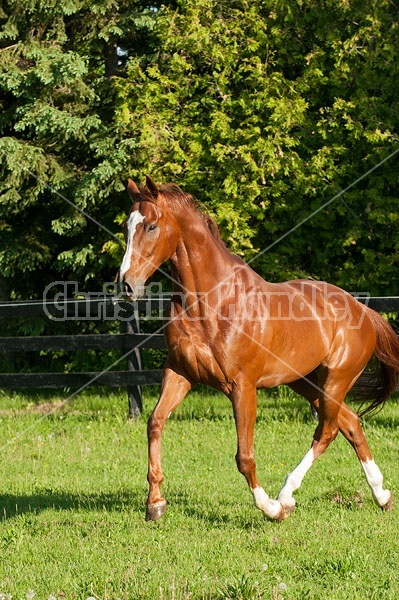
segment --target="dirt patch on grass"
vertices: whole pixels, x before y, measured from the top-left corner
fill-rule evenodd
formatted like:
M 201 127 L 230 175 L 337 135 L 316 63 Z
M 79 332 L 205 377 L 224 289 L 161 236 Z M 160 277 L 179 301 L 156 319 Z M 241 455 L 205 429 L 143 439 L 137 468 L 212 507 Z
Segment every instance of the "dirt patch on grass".
M 50 414 L 62 408 L 65 404 L 65 402 L 61 400 L 56 401 L 39 403 L 38 404 L 30 403 L 24 408 L 13 409 L 15 408 L 0 409 L 0 417 L 25 415 L 34 414 L 43 415 Z

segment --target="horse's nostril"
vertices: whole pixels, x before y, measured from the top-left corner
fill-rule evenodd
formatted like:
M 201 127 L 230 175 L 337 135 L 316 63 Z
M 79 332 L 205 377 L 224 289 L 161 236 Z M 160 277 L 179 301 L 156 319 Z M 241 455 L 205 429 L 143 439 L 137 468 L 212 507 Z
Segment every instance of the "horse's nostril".
M 124 291 L 126 295 L 133 295 L 133 290 L 129 283 L 126 281 L 124 281 L 123 284 Z

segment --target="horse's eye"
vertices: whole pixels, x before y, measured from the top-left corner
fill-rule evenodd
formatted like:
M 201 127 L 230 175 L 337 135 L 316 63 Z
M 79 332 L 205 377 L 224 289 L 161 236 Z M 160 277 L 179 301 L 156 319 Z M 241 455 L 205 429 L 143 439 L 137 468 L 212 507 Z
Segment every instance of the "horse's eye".
M 157 227 L 157 225 L 155 224 L 150 224 L 148 227 L 148 232 L 150 232 L 154 231 Z

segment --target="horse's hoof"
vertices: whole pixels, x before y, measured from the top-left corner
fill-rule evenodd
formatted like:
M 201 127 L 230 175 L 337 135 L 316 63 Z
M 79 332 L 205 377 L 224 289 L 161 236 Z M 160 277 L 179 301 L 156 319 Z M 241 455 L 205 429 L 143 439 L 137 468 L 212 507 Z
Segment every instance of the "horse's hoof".
M 393 497 L 391 493 L 390 496 L 388 500 L 385 504 L 381 506 L 381 509 L 384 511 L 388 511 L 392 510 L 394 503 Z
M 148 504 L 146 507 L 146 521 L 151 520 L 153 521 L 157 520 L 165 514 L 167 504 L 165 500 L 160 501 L 152 504 Z
M 279 510 L 274 512 L 273 514 L 266 514 L 265 512 L 265 515 L 268 519 L 270 521 L 277 522 L 281 522 L 286 519 L 289 515 L 285 513 L 285 507 L 283 506 L 278 502 L 279 506 Z M 277 505 L 277 501 L 273 501 L 276 503 Z
M 288 516 L 285 512 L 283 507 L 280 512 L 277 516 L 272 519 L 269 520 L 271 520 L 279 523 L 285 520 Z
M 293 513 L 295 509 L 296 503 L 295 499 L 292 497 L 287 497 L 289 498 L 287 498 L 282 497 L 277 499 L 280 503 L 282 507 L 281 516 L 279 520 L 281 521 L 286 519 Z
M 295 509 L 295 502 L 294 504 L 282 505 L 282 506 L 284 514 L 283 520 L 284 519 L 288 518 L 294 511 Z

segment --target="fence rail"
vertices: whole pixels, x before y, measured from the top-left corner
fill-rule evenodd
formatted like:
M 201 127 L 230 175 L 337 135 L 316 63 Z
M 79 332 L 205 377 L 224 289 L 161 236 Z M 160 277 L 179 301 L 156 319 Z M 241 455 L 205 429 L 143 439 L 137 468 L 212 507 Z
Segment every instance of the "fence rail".
M 86 299 L 73 299 L 62 301 L 44 301 L 8 302 L 0 303 L 0 319 L 45 316 L 50 320 L 99 320 L 120 319 L 122 332 L 118 334 L 49 335 L 37 336 L 0 337 L 0 352 L 10 354 L 19 352 L 96 350 L 113 349 L 120 350 L 122 356 L 127 355 L 127 370 L 77 373 L 0 373 L 0 388 L 20 389 L 27 388 L 79 388 L 91 385 L 127 387 L 129 400 L 129 412 L 131 416 L 139 414 L 142 408 L 141 386 L 161 384 L 162 370 L 142 370 L 140 350 L 145 348 L 160 349 L 165 348 L 163 335 L 159 333 L 153 334 L 140 333 L 139 314 L 149 315 L 154 312 L 161 313 L 156 317 L 162 319 L 162 312 L 170 300 L 170 296 L 163 295 L 144 299 L 134 303 L 122 302 L 115 303 L 112 297 L 102 297 Z M 359 296 L 358 299 L 379 312 L 392 313 L 399 313 L 399 297 L 373 297 Z
M 74 317 L 78 320 L 90 316 L 94 319 L 99 316 L 106 318 L 115 316 L 116 311 L 121 318 L 129 319 L 135 314 L 141 314 L 155 311 L 164 310 L 170 299 L 170 294 L 158 295 L 139 300 L 133 303 L 121 301 L 115 302 L 112 296 L 86 299 L 70 299 L 63 301 L 47 301 L 49 300 L 0 302 L 0 318 L 11 318 L 25 316 L 37 316 L 50 315 L 55 318 L 61 318 L 66 315 L 70 317 Z M 354 294 L 359 301 L 365 303 L 371 308 L 379 312 L 391 313 L 399 313 L 399 296 L 391 296 L 383 297 L 359 295 Z
M 25 352 L 46 350 L 51 351 L 63 350 L 68 351 L 91 349 L 95 350 L 112 349 L 118 349 L 125 352 L 136 347 L 161 349 L 165 347 L 164 338 L 163 334 L 154 334 L 150 336 L 147 334 L 129 334 L 97 334 L 67 335 L 41 336 L 29 337 L 25 336 L 19 337 L 0 337 L 0 352 L 7 352 L 9 353 L 21 351 Z
M 74 298 L 63 300 L 47 300 L 0 302 L 0 318 L 6 318 L 40 316 L 62 320 L 66 317 L 78 318 L 106 319 L 114 319 L 118 317 L 122 320 L 129 320 L 136 314 L 140 314 L 163 310 L 170 300 L 170 294 L 158 295 L 139 300 L 133 303 L 120 300 L 116 301 L 114 296 L 105 295 L 80 299 Z
M 17 389 L 30 388 L 49 388 L 53 389 L 66 387 L 73 388 L 85 387 L 89 385 L 109 386 L 118 387 L 128 387 L 134 385 L 138 386 L 160 384 L 162 379 L 162 370 L 147 370 L 145 371 L 119 371 L 67 373 L 22 373 L 0 374 L 0 388 L 7 388 Z
M 0 319 L 11 319 L 21 317 L 45 317 L 51 321 L 108 320 L 119 320 L 122 333 L 104 334 L 57 335 L 0 337 L 0 352 L 7 354 L 22 352 L 96 350 L 115 349 L 121 351 L 121 358 L 126 354 L 127 370 L 110 370 L 90 372 L 48 373 L 0 373 L 0 388 L 13 389 L 44 388 L 67 388 L 77 389 L 90 386 L 101 386 L 126 387 L 128 392 L 129 416 L 135 416 L 141 413 L 142 407 L 141 386 L 161 384 L 162 378 L 162 369 L 141 370 L 141 349 L 165 349 L 164 337 L 162 333 L 150 334 L 140 333 L 139 315 L 157 313 L 156 317 L 162 320 L 162 312 L 170 300 L 170 296 L 165 295 L 145 299 L 134 303 L 120 301 L 116 303 L 113 297 L 101 297 L 85 299 L 69 299 L 62 301 L 25 301 L 0 303 Z

